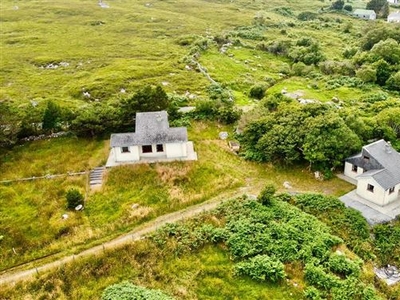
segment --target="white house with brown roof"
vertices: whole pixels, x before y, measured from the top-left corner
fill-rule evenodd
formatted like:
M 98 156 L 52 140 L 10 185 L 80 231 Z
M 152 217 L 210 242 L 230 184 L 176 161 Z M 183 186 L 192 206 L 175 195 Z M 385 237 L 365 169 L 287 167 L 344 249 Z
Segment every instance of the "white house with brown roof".
M 186 127 L 177 127 L 169 128 L 168 115 L 166 111 L 157 111 L 155 112 L 144 112 L 136 114 L 135 127 L 135 132 L 127 133 L 117 133 L 111 135 L 110 144 L 111 149 L 106 166 L 109 167 L 123 164 L 147 162 L 155 162 L 181 160 L 197 160 L 197 154 L 194 152 L 193 143 L 188 140 Z
M 346 159 L 345 164 L 344 174 L 352 179 L 356 180 L 357 184 L 356 194 L 361 197 L 380 206 L 384 206 L 397 200 L 400 200 L 400 155 L 397 151 L 393 149 L 391 145 L 383 140 L 380 140 L 363 147 L 360 153 Z

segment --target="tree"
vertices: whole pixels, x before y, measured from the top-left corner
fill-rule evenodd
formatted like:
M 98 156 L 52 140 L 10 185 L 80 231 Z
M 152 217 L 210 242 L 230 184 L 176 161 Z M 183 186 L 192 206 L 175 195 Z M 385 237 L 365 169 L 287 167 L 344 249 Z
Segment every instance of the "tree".
M 305 123 L 305 127 L 308 128 L 302 147 L 304 156 L 305 159 L 319 168 L 327 169 L 341 165 L 345 158 L 358 150 L 361 146 L 361 142 L 357 135 L 350 129 L 347 126 L 341 117 L 336 112 L 331 111 L 326 114 L 312 118 L 308 118 Z
M 344 5 L 344 0 L 338 0 L 334 2 L 333 2 L 331 6 L 332 9 L 337 10 L 342 10 Z
M 78 114 L 71 124 L 71 130 L 79 136 L 94 137 L 103 135 L 105 133 L 110 133 L 121 127 L 120 126 L 121 119 L 116 109 L 109 105 L 101 103 L 96 103 L 92 106 L 87 107 L 84 109 L 80 110 Z
M 364 82 L 367 83 L 374 83 L 377 79 L 376 70 L 372 68 L 372 67 L 368 65 L 363 65 L 358 71 L 357 69 L 356 76 L 359 78 Z
M 397 41 L 391 38 L 387 38 L 389 39 L 379 41 L 379 42 L 374 45 L 371 50 L 371 54 L 386 61 L 388 63 L 392 65 L 394 65 L 400 63 L 400 46 Z
M 149 289 L 142 287 L 134 285 L 130 282 L 124 281 L 124 282 L 117 284 L 112 285 L 106 288 L 101 296 L 101 300 L 173 300 L 173 298 L 165 294 L 159 290 Z
M 372 66 L 375 67 L 376 71 L 376 81 L 379 85 L 384 86 L 391 75 L 391 70 L 390 66 L 385 60 L 381 59 L 380 60 L 373 64 Z
M 352 5 L 348 4 L 344 5 L 343 9 L 349 12 L 351 12 L 353 9 Z
M 53 132 L 54 130 L 59 128 L 59 123 L 61 120 L 61 112 L 60 107 L 53 102 L 54 101 L 49 101 L 45 110 L 44 113 L 42 121 L 42 127 L 45 132 Z
M 389 78 L 386 83 L 387 83 L 388 88 L 392 90 L 400 91 L 400 71 L 399 71 L 394 74 L 392 74 Z
M 399 143 L 398 140 L 400 140 L 400 108 L 396 107 L 394 108 L 388 108 L 383 110 L 378 114 L 376 118 L 378 126 L 382 131 L 384 135 L 384 138 L 393 142 L 394 143 Z
M 74 188 L 70 189 L 69 189 L 66 194 L 67 206 L 68 209 L 74 209 L 79 205 L 83 205 L 84 201 L 84 197 L 80 191 Z
M 368 2 L 366 6 L 366 9 L 370 10 L 374 10 L 378 17 L 384 18 L 388 18 L 387 17 L 389 13 L 389 8 L 387 0 L 372 0 Z
M 132 96 L 128 98 L 121 101 L 120 106 L 122 126 L 125 128 L 131 128 L 135 125 L 133 121 L 135 117 L 137 112 L 146 112 L 166 110 L 169 106 L 169 99 L 165 91 L 159 86 L 154 87 L 147 85 L 139 90 Z
M 265 94 L 267 87 L 265 85 L 261 84 L 256 84 L 258 85 L 253 85 L 250 89 L 250 93 L 249 93 L 251 98 L 254 98 L 260 100 L 265 96 Z

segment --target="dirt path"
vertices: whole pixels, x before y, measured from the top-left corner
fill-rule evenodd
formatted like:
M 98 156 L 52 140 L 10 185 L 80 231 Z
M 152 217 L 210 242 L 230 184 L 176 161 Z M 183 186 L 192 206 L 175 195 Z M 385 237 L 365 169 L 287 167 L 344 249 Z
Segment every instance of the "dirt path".
M 200 204 L 192 206 L 182 210 L 164 215 L 159 217 L 154 220 L 142 225 L 128 233 L 120 236 L 101 245 L 96 246 L 81 252 L 79 254 L 66 256 L 55 261 L 48 263 L 26 270 L 6 273 L 0 276 L 0 285 L 5 284 L 11 284 L 37 276 L 55 268 L 61 267 L 66 264 L 76 260 L 97 254 L 103 253 L 104 251 L 114 249 L 141 239 L 146 235 L 157 230 L 159 228 L 168 223 L 172 223 L 192 217 L 200 213 L 214 209 L 222 202 L 227 199 L 245 194 L 248 188 L 242 188 L 234 192 L 224 193 L 210 200 Z

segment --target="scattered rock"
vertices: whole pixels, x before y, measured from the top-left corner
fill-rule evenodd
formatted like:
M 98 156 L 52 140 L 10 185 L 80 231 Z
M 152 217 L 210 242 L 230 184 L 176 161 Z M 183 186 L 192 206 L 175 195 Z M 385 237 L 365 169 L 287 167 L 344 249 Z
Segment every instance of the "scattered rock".
M 75 209 L 77 211 L 82 211 L 84 209 L 83 205 L 79 204 L 81 205 L 76 206 Z
M 136 203 L 131 206 L 132 209 L 136 209 L 139 208 L 139 204 Z
M 165 81 L 164 82 L 163 80 L 162 85 L 165 86 L 169 85 L 169 82 Z
M 285 181 L 283 184 L 283 186 L 287 189 L 292 189 L 292 187 L 288 181 Z
M 378 268 L 374 268 L 374 271 L 377 277 L 385 281 L 388 285 L 392 285 L 398 282 L 400 282 L 400 273 L 396 266 L 388 265 L 386 267 Z
M 120 93 L 126 93 L 126 90 L 123 88 L 121 88 L 120 91 Z
M 189 71 L 190 70 L 192 70 L 192 67 L 188 65 L 187 66 L 186 64 L 185 69 Z
M 69 217 L 68 214 L 63 214 L 62 217 L 63 220 L 69 219 L 67 218 Z
M 322 181 L 324 178 L 323 174 L 319 171 L 315 171 L 317 172 L 314 172 L 315 179 L 320 180 Z
M 219 138 L 223 140 L 227 139 L 228 137 L 228 133 L 226 132 L 220 132 L 219 134 Z

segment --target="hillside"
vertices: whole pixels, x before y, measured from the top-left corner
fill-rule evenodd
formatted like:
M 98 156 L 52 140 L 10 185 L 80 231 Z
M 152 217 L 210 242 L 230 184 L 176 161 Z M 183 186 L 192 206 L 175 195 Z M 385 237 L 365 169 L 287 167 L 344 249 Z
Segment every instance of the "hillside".
M 348 10 L 334 10 L 328 1 L 165 0 L 145 1 L 112 0 L 100 2 L 87 0 L 19 1 L 3 0 L 0 7 L 0 275 L 37 266 L 89 249 L 145 225 L 158 217 L 216 198 L 230 203 L 191 220 L 165 227 L 147 239 L 71 264 L 13 288 L 1 288 L 0 299 L 99 299 L 107 286 L 126 280 L 145 287 L 158 289 L 178 299 L 322 299 L 396 299 L 400 292 L 398 286 L 390 287 L 374 279 L 373 267 L 389 264 L 399 265 L 399 221 L 370 229 L 358 213 L 347 209 L 335 199 L 354 187 L 334 176 L 341 171 L 343 159 L 356 152 L 370 140 L 385 139 L 400 150 L 400 27 L 382 20 L 368 21 L 354 18 Z M 132 119 L 138 111 L 167 109 L 173 126 L 187 126 L 190 140 L 194 142 L 199 161 L 131 165 L 107 169 L 101 189 L 91 190 L 88 184 L 89 170 L 105 164 L 108 156 L 110 133 L 133 131 Z M 85 210 L 78 212 L 66 209 L 66 193 L 76 189 L 85 199 Z M 278 189 L 269 206 L 253 200 L 267 184 Z M 222 130 L 241 143 L 241 152 L 237 156 L 218 135 Z M 278 275 L 255 273 L 249 266 L 260 263 L 276 267 Z M 185 116 L 176 112 L 180 106 L 195 106 L 197 110 Z M 366 1 L 348 1 L 352 8 L 365 8 Z M 320 171 L 326 181 L 314 179 L 314 171 Z M 292 195 L 309 193 L 335 196 L 297 196 Z M 60 137 L 50 138 L 54 132 L 62 132 Z M 296 250 L 288 242 L 296 239 Z

